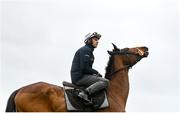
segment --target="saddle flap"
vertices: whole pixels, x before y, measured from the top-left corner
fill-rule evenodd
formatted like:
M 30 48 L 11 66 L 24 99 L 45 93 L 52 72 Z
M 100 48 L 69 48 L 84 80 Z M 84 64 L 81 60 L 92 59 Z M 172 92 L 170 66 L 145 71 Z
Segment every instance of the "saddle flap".
M 63 82 L 64 87 L 65 97 L 67 108 L 68 111 L 94 111 L 101 108 L 105 108 L 109 106 L 109 104 L 106 93 L 105 91 L 102 91 L 96 94 L 91 96 L 91 99 L 93 103 L 94 104 L 90 106 L 86 106 L 88 105 L 83 101 L 77 97 L 78 94 L 80 90 L 79 87 L 67 82 Z

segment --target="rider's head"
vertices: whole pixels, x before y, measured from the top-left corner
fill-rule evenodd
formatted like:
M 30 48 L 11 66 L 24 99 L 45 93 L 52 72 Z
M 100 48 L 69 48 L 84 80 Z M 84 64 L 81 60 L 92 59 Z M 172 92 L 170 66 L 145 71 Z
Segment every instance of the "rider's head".
M 98 43 L 98 41 L 101 37 L 101 35 L 96 32 L 92 33 L 87 33 L 89 34 L 85 35 L 85 39 L 84 40 L 85 44 L 91 44 L 95 49 L 97 47 Z

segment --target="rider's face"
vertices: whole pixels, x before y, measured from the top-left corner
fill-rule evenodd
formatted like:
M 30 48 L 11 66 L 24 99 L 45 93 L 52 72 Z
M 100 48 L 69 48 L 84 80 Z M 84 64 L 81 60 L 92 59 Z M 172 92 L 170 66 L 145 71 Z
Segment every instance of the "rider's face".
M 92 45 L 95 49 L 96 48 L 99 42 L 99 39 L 95 37 L 93 38 L 92 39 Z

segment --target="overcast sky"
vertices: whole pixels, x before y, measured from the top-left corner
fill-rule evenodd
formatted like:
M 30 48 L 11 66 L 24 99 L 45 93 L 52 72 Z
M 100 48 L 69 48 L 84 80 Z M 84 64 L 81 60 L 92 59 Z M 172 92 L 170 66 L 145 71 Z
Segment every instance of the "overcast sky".
M 4 111 L 8 97 L 15 90 L 26 85 L 37 82 L 42 81 L 62 86 L 62 81 L 70 81 L 70 72 L 71 64 L 75 51 L 80 47 L 84 45 L 83 40 L 85 35 L 90 32 L 99 32 L 102 36 L 98 48 L 94 50 L 95 60 L 93 67 L 103 74 L 104 74 L 108 59 L 107 50 L 112 50 L 112 41 L 120 48 L 142 46 L 147 46 L 150 53 L 148 57 L 143 59 L 129 71 L 130 91 L 127 103 L 126 111 L 131 112 L 180 112 L 180 104 L 178 100 L 180 96 L 180 70 L 179 72 L 180 67 L 179 36 L 178 32 L 180 32 L 179 25 L 180 15 L 179 4 L 177 0 L 4 0 L 0 2 L 0 26 L 1 40 L 0 53 L 1 57 L 0 64 L 0 112 Z

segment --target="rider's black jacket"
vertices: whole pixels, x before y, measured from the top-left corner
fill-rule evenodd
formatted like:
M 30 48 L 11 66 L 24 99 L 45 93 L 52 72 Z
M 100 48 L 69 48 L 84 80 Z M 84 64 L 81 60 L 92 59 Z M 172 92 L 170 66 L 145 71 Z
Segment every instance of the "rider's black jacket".
M 82 77 L 87 75 L 98 74 L 98 71 L 92 68 L 92 67 L 94 60 L 94 54 L 93 56 L 94 47 L 91 45 L 88 44 L 84 46 L 77 50 L 77 52 L 75 53 L 71 68 L 71 80 L 73 84 L 77 84 L 75 83 L 82 78 Z

